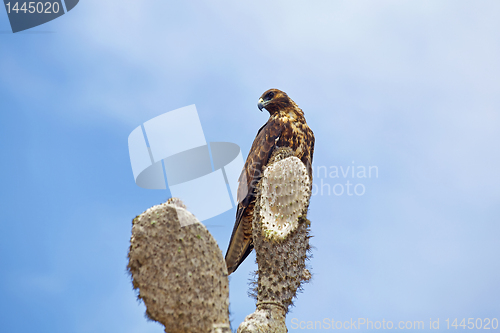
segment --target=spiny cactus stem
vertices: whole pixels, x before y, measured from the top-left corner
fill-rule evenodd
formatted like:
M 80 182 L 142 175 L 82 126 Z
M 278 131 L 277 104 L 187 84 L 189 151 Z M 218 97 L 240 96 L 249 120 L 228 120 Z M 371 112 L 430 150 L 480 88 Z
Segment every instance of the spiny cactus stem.
M 186 208 L 181 200 L 173 198 L 166 203 L 152 207 L 135 218 L 133 222 L 128 269 L 132 277 L 134 289 L 139 289 L 138 297 L 143 300 L 147 308 L 146 315 L 151 319 L 162 323 L 167 333 L 221 333 L 230 332 L 228 310 L 228 289 L 227 268 L 222 253 L 215 240 L 205 227 Z
M 260 310 L 269 309 L 273 308 L 274 307 L 279 309 L 283 311 L 283 315 L 285 315 L 287 311 L 287 308 L 282 304 L 278 302 L 272 301 L 258 301 L 256 305 L 256 308 Z
M 257 187 L 257 193 L 252 224 L 252 235 L 258 266 L 255 294 L 257 299 L 256 312 L 246 317 L 244 322 L 238 327 L 238 333 L 257 333 L 265 332 L 282 333 L 287 332 L 285 321 L 288 309 L 302 284 L 310 279 L 310 274 L 305 265 L 309 246 L 309 222 L 306 217 L 311 193 L 311 180 L 304 164 L 295 156 L 290 148 L 279 148 L 272 156 Z M 288 193 L 282 193 L 284 188 L 290 189 Z

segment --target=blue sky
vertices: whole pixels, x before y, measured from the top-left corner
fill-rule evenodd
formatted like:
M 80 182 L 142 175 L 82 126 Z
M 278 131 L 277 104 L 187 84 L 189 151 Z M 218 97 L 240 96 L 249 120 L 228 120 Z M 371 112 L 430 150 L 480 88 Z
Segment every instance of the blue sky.
M 500 178 L 498 173 L 500 132 L 500 3 L 496 1 L 312 1 L 293 4 L 286 1 L 265 2 L 185 1 L 180 4 L 164 1 L 81 1 L 71 12 L 51 22 L 21 33 L 11 34 L 6 12 L 0 10 L 0 145 L 2 156 L 0 259 L 0 319 L 4 332 L 163 332 L 161 325 L 145 320 L 143 304 L 137 302 L 125 269 L 132 218 L 151 206 L 166 201 L 169 192 L 141 189 L 134 182 L 127 147 L 127 136 L 136 127 L 159 114 L 195 103 L 208 141 L 237 142 L 246 156 L 259 127 L 267 120 L 267 114 L 257 111 L 257 98 L 270 87 L 282 89 L 303 109 L 316 138 L 315 167 L 377 166 L 378 178 L 315 177 L 315 184 L 364 184 L 364 195 L 316 194 L 311 201 L 309 216 L 313 235 L 312 281 L 300 294 L 286 320 L 292 333 L 291 320 L 304 321 L 357 319 L 410 321 L 440 319 L 442 329 L 447 318 L 498 318 L 500 314 L 500 241 Z M 247 296 L 249 275 L 256 267 L 253 254 L 230 278 L 230 306 L 234 329 L 254 308 L 254 300 Z M 204 222 L 225 253 L 234 221 L 234 209 Z

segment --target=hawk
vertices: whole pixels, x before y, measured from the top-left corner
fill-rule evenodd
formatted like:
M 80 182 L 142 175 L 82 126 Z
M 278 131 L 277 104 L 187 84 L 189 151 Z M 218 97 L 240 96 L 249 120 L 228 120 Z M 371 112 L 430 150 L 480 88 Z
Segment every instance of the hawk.
M 256 196 L 256 186 L 275 148 L 280 147 L 289 147 L 294 151 L 294 155 L 302 161 L 307 168 L 312 184 L 312 163 L 315 139 L 312 131 L 307 124 L 303 112 L 291 98 L 284 92 L 277 89 L 270 89 L 263 93 L 258 102 L 258 107 L 261 111 L 264 107 L 270 114 L 268 121 L 260 128 L 254 141 L 239 179 L 239 184 L 237 196 L 238 204 L 235 223 L 225 259 L 229 275 L 235 271 L 253 249 L 252 232 L 252 225 L 253 213 Z

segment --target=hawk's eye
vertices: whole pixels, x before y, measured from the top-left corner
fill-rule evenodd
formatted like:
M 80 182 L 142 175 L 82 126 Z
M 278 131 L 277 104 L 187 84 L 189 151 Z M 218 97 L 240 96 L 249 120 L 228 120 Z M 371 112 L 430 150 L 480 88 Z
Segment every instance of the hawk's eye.
M 274 92 L 270 92 L 265 96 L 265 100 L 271 100 L 274 96 L 275 95 Z

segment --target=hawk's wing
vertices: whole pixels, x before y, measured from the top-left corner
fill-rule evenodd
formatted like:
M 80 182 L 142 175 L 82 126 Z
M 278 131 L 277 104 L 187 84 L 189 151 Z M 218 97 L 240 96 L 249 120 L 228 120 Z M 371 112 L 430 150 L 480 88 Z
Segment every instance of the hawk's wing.
M 265 125 L 260 128 L 254 141 L 239 179 L 239 184 L 237 196 L 238 204 L 235 223 L 227 252 L 225 258 L 229 274 L 231 274 L 249 254 L 253 250 L 252 237 L 252 224 L 255 194 L 255 188 L 266 165 L 281 134 L 283 129 L 280 123 L 270 119 Z

